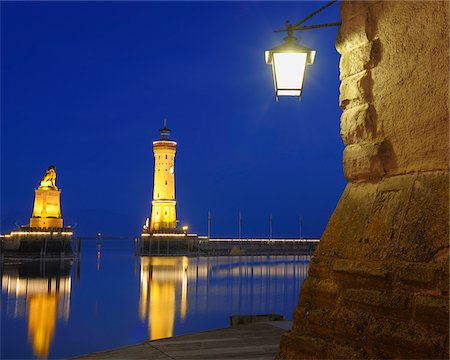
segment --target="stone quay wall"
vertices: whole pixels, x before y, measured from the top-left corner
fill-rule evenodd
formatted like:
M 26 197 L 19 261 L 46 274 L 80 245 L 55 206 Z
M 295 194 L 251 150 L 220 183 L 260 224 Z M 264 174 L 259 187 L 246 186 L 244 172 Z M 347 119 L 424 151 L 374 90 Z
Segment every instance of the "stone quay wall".
M 341 135 L 345 145 L 343 160 L 344 173 L 348 183 L 323 235 L 310 265 L 310 273 L 302 287 L 299 302 L 295 311 L 292 330 L 281 337 L 279 359 L 331 358 L 400 358 L 443 359 L 449 357 L 449 262 L 449 1 L 342 1 L 341 6 L 341 25 L 335 46 L 341 55 L 340 66 L 341 81 L 339 102 L 343 112 L 341 118 Z

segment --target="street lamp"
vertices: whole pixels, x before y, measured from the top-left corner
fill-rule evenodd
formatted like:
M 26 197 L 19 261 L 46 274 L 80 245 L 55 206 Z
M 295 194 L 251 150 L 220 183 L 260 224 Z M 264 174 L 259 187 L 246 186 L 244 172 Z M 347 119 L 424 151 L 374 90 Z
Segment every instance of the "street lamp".
M 306 26 L 299 26 L 303 23 L 327 7 L 337 1 L 335 0 L 329 2 L 302 20 L 293 25 L 288 20 L 285 24 L 285 28 L 281 30 L 275 30 L 275 32 L 288 32 L 283 43 L 265 52 L 266 63 L 272 65 L 273 77 L 276 97 L 277 101 L 279 96 L 289 96 L 300 97 L 302 96 L 306 65 L 311 65 L 314 61 L 316 51 L 303 46 L 297 42 L 297 38 L 293 36 L 293 32 L 303 30 L 333 26 L 340 26 L 340 22 L 325 24 Z
M 293 36 L 293 32 L 292 25 L 288 24 L 288 34 L 284 39 L 285 42 L 265 52 L 266 63 L 272 65 L 274 85 L 275 89 L 276 97 L 281 96 L 293 96 L 300 97 L 302 93 L 306 65 L 313 64 L 316 52 L 297 43 L 297 38 Z

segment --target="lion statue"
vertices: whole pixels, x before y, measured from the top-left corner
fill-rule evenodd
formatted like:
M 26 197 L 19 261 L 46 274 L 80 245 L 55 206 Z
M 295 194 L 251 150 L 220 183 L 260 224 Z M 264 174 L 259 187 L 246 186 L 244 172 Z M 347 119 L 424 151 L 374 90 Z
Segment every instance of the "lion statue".
M 56 185 L 56 170 L 55 166 L 51 165 L 52 166 L 49 166 L 40 184 L 40 187 L 46 187 L 57 188 Z

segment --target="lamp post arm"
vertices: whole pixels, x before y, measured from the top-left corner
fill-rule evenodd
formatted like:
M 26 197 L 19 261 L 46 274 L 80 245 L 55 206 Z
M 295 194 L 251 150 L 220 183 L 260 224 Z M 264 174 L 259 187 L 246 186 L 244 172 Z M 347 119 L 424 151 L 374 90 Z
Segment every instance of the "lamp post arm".
M 336 26 L 340 26 L 341 24 L 341 22 L 333 22 L 335 23 L 320 24 L 316 25 L 304 26 L 292 27 L 293 32 L 294 31 L 307 30 L 319 28 L 329 27 Z M 289 30 L 285 29 L 279 29 L 281 30 L 277 30 L 273 31 L 278 33 L 281 32 L 286 32 Z
M 297 27 L 305 22 L 317 14 L 337 1 L 338 0 L 333 0 L 331 1 L 330 1 L 306 17 L 295 24 L 294 23 L 294 27 Z
M 295 31 L 307 30 L 334 26 L 340 26 L 342 22 L 335 22 L 331 23 L 314 25 L 304 26 L 299 26 L 302 24 L 325 9 L 326 8 L 335 3 L 338 0 L 332 0 L 327 3 L 300 21 L 293 25 L 288 21 L 285 22 L 285 29 L 276 30 L 273 32 L 287 32 L 288 36 L 292 36 L 292 32 Z
M 340 26 L 341 24 L 341 22 L 333 22 L 335 23 L 330 23 L 314 25 L 297 27 L 294 27 L 294 30 L 308 30 L 318 28 L 330 27 L 335 26 Z

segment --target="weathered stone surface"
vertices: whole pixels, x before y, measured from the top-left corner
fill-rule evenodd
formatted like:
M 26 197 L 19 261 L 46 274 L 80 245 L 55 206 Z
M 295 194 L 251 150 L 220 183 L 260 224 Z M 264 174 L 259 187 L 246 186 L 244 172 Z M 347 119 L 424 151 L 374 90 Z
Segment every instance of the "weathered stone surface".
M 319 281 L 309 276 L 302 285 L 302 289 L 301 291 L 302 295 L 299 302 L 299 306 L 305 306 L 309 308 L 317 308 L 321 307 L 332 308 L 336 305 L 337 299 L 338 290 L 336 284 L 331 280 L 327 280 Z
M 384 135 L 391 143 L 394 162 L 384 164 L 387 175 L 442 169 L 448 169 L 449 159 L 449 50 L 449 3 L 445 1 L 414 1 L 406 5 L 401 2 L 393 1 L 388 6 L 379 4 L 370 8 L 376 15 L 377 35 L 382 46 L 382 60 L 371 70 L 373 103 L 377 113 L 377 121 L 381 124 Z M 413 24 L 410 17 L 414 18 Z
M 374 261 L 390 261 L 422 262 L 427 263 L 433 260 L 434 256 L 439 250 L 448 246 L 448 190 L 449 186 L 447 173 L 440 171 L 417 174 L 408 174 L 385 178 L 379 183 L 352 183 L 347 186 L 323 235 L 316 252 L 321 257 L 316 261 L 326 261 L 322 257 L 338 259 L 348 259 Z
M 331 265 L 331 261 L 328 259 L 320 259 L 320 261 L 317 257 L 313 257 L 310 261 L 308 274 L 311 274 L 314 278 L 319 279 L 324 279 L 329 278 L 330 271 Z
M 348 184 L 323 234 L 315 253 L 319 259 L 353 259 L 364 258 L 371 253 L 373 247 L 368 238 L 366 238 L 364 233 L 378 186 L 378 183 L 352 183 Z M 340 239 L 346 239 L 342 242 Z M 347 230 L 352 229 L 352 231 Z
M 280 353 L 276 359 L 323 359 L 332 357 L 340 359 L 360 359 L 364 357 L 362 350 L 356 350 L 352 347 L 344 345 L 331 345 L 329 342 L 315 338 L 306 336 L 287 336 L 284 334 L 281 339 Z M 300 348 L 302 352 L 291 351 L 296 348 Z
M 381 0 L 367 0 L 357 1 L 351 0 L 353 1 L 341 1 L 341 16 L 344 23 L 350 23 L 354 21 L 356 16 L 367 12 L 369 8 Z M 352 42 L 354 41 L 349 41 Z
M 372 97 L 371 94 L 371 86 L 372 82 L 370 72 L 365 70 L 355 75 L 351 76 L 347 78 L 342 81 L 340 87 L 340 91 L 339 104 L 343 110 L 351 108 L 359 105 L 363 105 L 370 101 Z
M 449 321 L 449 301 L 448 296 L 419 295 L 418 295 L 414 297 L 413 304 L 414 320 L 424 324 L 429 327 L 435 327 L 444 331 L 448 331 Z
M 445 359 L 449 357 L 449 140 L 449 3 L 444 1 L 420 2 L 342 2 L 341 7 L 342 25 L 335 45 L 341 54 L 341 86 L 340 104 L 344 112 L 341 118 L 341 134 L 346 146 L 344 153 L 344 173 L 349 182 L 316 249 L 309 276 L 303 285 L 291 332 L 282 337 L 279 357 L 288 359 L 349 358 L 390 358 Z
M 385 178 L 380 182 L 377 191 L 372 207 L 365 232 L 365 237 L 371 240 L 372 246 L 371 259 L 384 260 L 392 259 L 392 256 L 398 256 L 409 248 L 409 243 L 403 239 L 404 234 L 403 223 L 409 219 L 405 219 L 406 211 L 416 175 L 411 174 L 397 177 Z M 400 260 L 399 258 L 394 260 Z
M 439 280 L 440 275 L 443 271 L 442 267 L 437 264 L 419 263 L 407 263 L 400 267 L 397 272 L 398 278 L 401 282 L 409 286 L 413 286 L 417 289 L 425 289 L 429 288 L 434 289 L 437 287 Z M 436 292 L 439 292 L 439 289 L 436 289 Z M 441 295 L 440 293 L 435 295 Z
M 307 335 L 311 334 L 318 335 L 322 338 L 332 337 L 341 344 L 347 344 L 350 337 L 354 341 L 363 342 L 365 335 L 363 331 L 366 326 L 370 321 L 370 316 L 363 312 L 351 311 L 341 308 L 337 308 L 333 311 L 321 309 L 317 309 L 313 310 L 304 308 L 299 308 L 295 313 L 294 322 L 300 322 L 304 324 L 304 327 L 296 329 L 293 328 L 292 331 L 299 335 Z
M 344 292 L 342 297 L 344 306 L 346 306 L 352 309 L 371 313 L 375 315 L 386 316 L 397 318 L 407 318 L 411 316 L 411 312 L 409 304 L 409 294 L 405 291 L 396 290 L 394 291 L 385 291 L 361 289 L 349 289 Z
M 345 145 L 355 144 L 355 143 L 373 140 L 376 134 L 376 118 L 375 109 L 367 103 L 352 108 L 343 112 L 341 118 L 341 136 Z
M 397 245 L 401 251 L 397 251 L 399 260 L 422 262 L 431 262 L 438 250 L 448 246 L 449 236 L 449 178 L 448 171 L 426 172 L 419 173 L 415 179 L 413 188 L 406 208 L 400 231 L 397 238 Z
M 342 289 L 361 288 L 384 290 L 390 289 L 392 276 L 390 267 L 381 262 L 373 262 L 338 259 L 333 262 L 333 273 L 332 278 L 337 285 Z
M 440 354 L 438 358 L 446 353 L 446 336 L 445 329 L 436 325 L 430 328 L 427 324 L 411 322 L 408 318 L 400 318 L 397 308 L 392 309 L 391 315 L 378 318 L 371 312 L 364 311 L 360 309 L 337 308 L 332 311 L 320 309 L 315 310 L 301 309 L 301 315 L 294 318 L 294 322 L 301 321 L 304 326 L 285 335 L 282 339 L 282 347 L 284 339 L 288 337 L 291 348 L 289 349 L 290 355 L 283 357 L 290 359 L 298 359 L 353 358 L 353 356 L 340 356 L 342 349 L 347 349 L 347 354 L 353 354 L 357 359 L 368 358 L 378 359 L 395 358 L 428 359 L 430 353 Z M 312 344 L 302 344 L 307 339 Z M 298 348 L 298 352 L 293 351 Z M 379 305 L 378 299 L 376 305 Z
M 408 320 L 404 321 L 384 317 L 375 319 L 366 326 L 365 331 L 367 341 L 364 347 L 366 354 L 366 358 L 377 359 L 399 358 L 412 359 L 429 359 L 446 358 L 445 351 L 446 334 L 444 333 L 427 328 Z
M 381 45 L 378 39 L 374 39 L 376 40 L 368 42 L 360 46 L 353 49 L 353 51 L 348 51 L 343 53 L 340 60 L 340 80 L 363 71 L 364 70 L 373 68 L 379 62 L 381 55 Z
M 370 42 L 371 38 L 369 37 L 370 31 L 369 13 L 366 7 L 362 7 L 360 12 L 357 14 L 353 14 L 351 21 L 345 21 L 343 18 L 342 24 L 339 29 L 336 41 L 336 48 L 339 53 L 343 54 Z M 341 12 L 342 15 L 342 9 Z
M 365 262 L 352 260 L 342 259 L 338 259 L 334 261 L 332 269 L 334 273 L 341 273 L 348 274 L 352 276 L 361 276 L 367 278 L 378 278 L 383 280 L 384 283 L 389 273 L 388 269 L 383 263 L 379 262 Z
M 380 142 L 366 142 L 364 143 L 353 144 L 348 146 L 344 149 L 343 164 L 344 162 L 344 172 L 345 178 L 349 181 L 373 181 L 377 181 L 381 179 L 385 173 L 383 163 L 382 156 L 383 144 Z
M 327 342 L 321 339 L 310 337 L 298 335 L 297 336 L 290 333 L 286 333 L 281 336 L 280 347 L 280 352 L 277 357 L 278 360 L 285 359 L 322 359 L 326 357 L 326 352 Z

